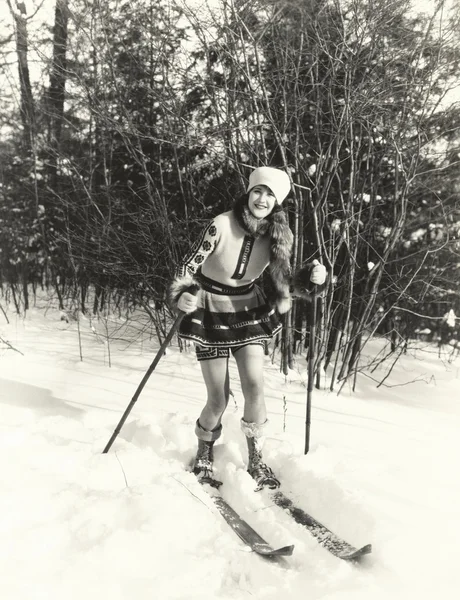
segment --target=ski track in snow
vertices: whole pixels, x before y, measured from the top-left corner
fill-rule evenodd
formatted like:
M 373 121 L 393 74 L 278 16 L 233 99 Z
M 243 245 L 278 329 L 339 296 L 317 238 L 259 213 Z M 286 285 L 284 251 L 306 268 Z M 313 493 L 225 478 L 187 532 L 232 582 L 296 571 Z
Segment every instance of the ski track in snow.
M 192 460 L 196 444 L 193 425 L 202 406 L 205 393 L 199 366 L 190 350 L 181 354 L 175 346 L 162 358 L 108 455 L 101 453 L 155 353 L 155 345 L 147 340 L 141 345 L 110 342 L 110 369 L 107 347 L 83 319 L 81 323 L 83 358 L 80 362 L 76 325 L 59 321 L 59 312 L 32 310 L 25 320 L 10 314 L 10 324 L 0 324 L 0 333 L 24 355 L 6 349 L 0 350 L 0 438 L 1 455 L 0 532 L 0 590 L 5 600 L 99 599 L 274 599 L 280 597 L 337 600 L 349 599 L 456 598 L 460 589 L 456 561 L 460 491 L 458 475 L 460 408 L 459 360 L 451 364 L 437 359 L 436 352 L 404 357 L 394 370 L 390 383 L 405 383 L 424 373 L 431 381 L 378 390 L 369 379 L 359 376 L 356 394 L 314 390 L 310 453 L 303 455 L 307 364 L 301 358 L 287 379 L 266 359 L 266 393 L 270 424 L 264 455 L 282 481 L 283 490 L 310 514 L 356 546 L 372 543 L 374 552 L 355 565 L 331 556 L 309 533 L 254 489 L 255 483 L 245 471 L 245 442 L 239 427 L 243 402 L 234 363 L 230 362 L 233 397 L 224 418 L 223 436 L 216 446 L 216 476 L 224 481 L 223 496 L 273 547 L 295 544 L 294 554 L 278 565 L 249 552 L 219 515 L 206 493 L 184 466 Z

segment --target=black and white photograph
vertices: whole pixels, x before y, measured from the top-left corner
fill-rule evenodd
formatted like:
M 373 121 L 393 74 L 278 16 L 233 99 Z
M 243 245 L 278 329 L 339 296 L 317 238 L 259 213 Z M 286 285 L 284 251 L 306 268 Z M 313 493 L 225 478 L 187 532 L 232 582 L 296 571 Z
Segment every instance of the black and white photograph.
M 460 19 L 460 0 L 0 0 L 0 597 L 5 600 L 454 600 L 460 597 Z

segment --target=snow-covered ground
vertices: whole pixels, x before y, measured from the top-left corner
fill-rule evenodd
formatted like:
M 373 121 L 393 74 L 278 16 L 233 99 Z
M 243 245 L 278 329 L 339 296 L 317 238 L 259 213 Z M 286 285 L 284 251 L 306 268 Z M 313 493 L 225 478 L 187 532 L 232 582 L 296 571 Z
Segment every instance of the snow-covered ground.
M 267 358 L 266 393 L 270 424 L 265 457 L 282 481 L 284 490 L 314 516 L 355 545 L 372 543 L 374 552 L 357 565 L 334 558 L 303 529 L 254 489 L 254 483 L 245 470 L 245 444 L 239 425 L 243 404 L 235 364 L 231 362 L 231 386 L 234 394 L 224 419 L 224 433 L 216 449 L 216 461 L 226 499 L 274 546 L 295 544 L 295 553 L 282 564 L 273 564 L 249 552 L 219 515 L 203 489 L 185 469 L 195 451 L 194 423 L 206 397 L 199 366 L 192 351 L 180 353 L 175 344 L 160 362 L 108 455 L 101 453 L 156 352 L 155 340 L 132 344 L 113 340 L 107 346 L 83 318 L 80 323 L 83 358 L 81 362 L 76 322 L 61 321 L 59 311 L 33 309 L 25 319 L 9 312 L 9 324 L 0 312 L 0 336 L 23 354 L 0 345 L 0 595 L 5 600 L 65 599 L 158 600 L 301 599 L 455 599 L 459 598 L 458 537 L 460 533 L 460 358 L 451 363 L 437 357 L 437 349 L 428 347 L 403 357 L 380 389 L 369 377 L 358 376 L 357 393 L 314 391 L 310 451 L 304 456 L 306 364 L 302 359 L 287 380 Z M 383 371 L 372 376 L 382 380 Z

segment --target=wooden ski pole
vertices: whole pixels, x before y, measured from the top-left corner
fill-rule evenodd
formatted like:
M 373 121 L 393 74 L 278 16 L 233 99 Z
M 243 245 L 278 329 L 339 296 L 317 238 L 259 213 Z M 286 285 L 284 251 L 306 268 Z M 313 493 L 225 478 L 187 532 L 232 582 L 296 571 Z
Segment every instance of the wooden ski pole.
M 311 299 L 311 309 L 310 318 L 311 318 L 309 330 L 310 330 L 309 350 L 308 361 L 308 375 L 307 392 L 306 415 L 305 447 L 304 454 L 307 454 L 309 450 L 310 440 L 311 412 L 311 406 L 314 376 L 314 369 L 316 357 L 316 329 L 317 307 L 317 295 L 316 286 L 314 284 Z
M 103 451 L 103 453 L 107 453 L 121 430 L 134 405 L 139 397 L 143 389 L 164 353 L 171 340 L 178 328 L 185 314 L 183 311 L 179 311 L 179 313 L 149 368 L 145 374 L 123 415 Z M 193 286 L 186 291 L 195 295 L 198 291 L 198 287 Z

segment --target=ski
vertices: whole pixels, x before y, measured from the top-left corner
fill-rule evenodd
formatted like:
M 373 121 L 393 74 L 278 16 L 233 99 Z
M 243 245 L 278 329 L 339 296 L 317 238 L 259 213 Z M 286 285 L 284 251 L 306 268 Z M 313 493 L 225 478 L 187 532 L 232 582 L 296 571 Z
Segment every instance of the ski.
M 299 524 L 303 526 L 317 539 L 320 544 L 335 556 L 343 560 L 357 560 L 366 554 L 369 554 L 372 550 L 371 543 L 359 548 L 353 546 L 341 538 L 302 509 L 296 506 L 291 499 L 286 496 L 283 492 L 278 490 L 270 492 L 269 496 L 275 505 L 283 509 Z
M 200 481 L 220 513 L 227 523 L 244 543 L 251 548 L 252 551 L 265 558 L 271 558 L 291 556 L 294 549 L 294 545 L 285 546 L 280 548 L 273 548 L 245 521 L 241 517 L 216 490 L 218 486 L 213 484 L 208 477 L 205 481 Z M 211 486 L 212 490 L 206 490 L 206 485 Z

